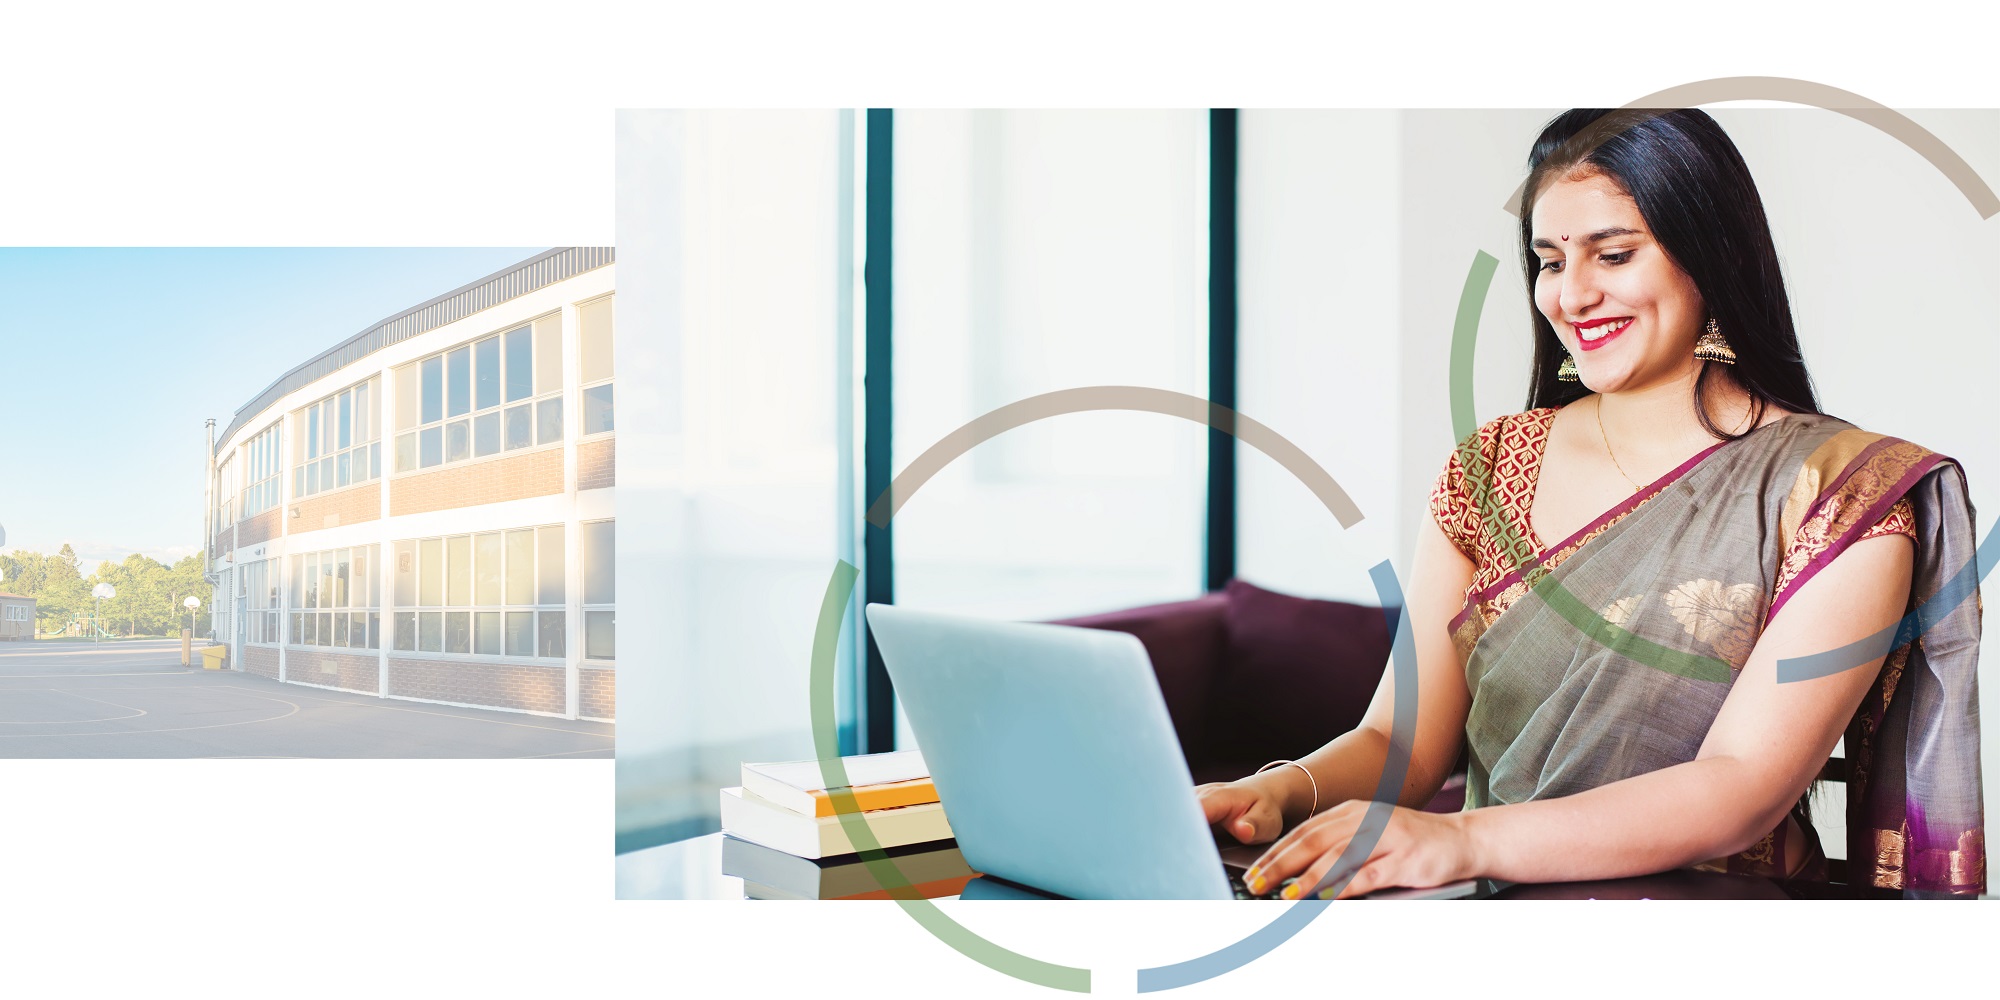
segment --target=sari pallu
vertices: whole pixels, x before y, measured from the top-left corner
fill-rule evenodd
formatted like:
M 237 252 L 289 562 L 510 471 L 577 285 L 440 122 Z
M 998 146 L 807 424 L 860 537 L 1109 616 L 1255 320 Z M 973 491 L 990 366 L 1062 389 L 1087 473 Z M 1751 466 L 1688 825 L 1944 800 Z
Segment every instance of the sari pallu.
M 1533 561 L 1475 595 L 1451 625 L 1473 698 L 1466 725 L 1468 768 L 1466 809 L 1556 797 L 1693 760 L 1762 629 L 1798 589 L 1903 498 L 1914 508 L 1917 542 L 1909 607 L 1924 607 L 1974 555 L 1973 518 L 1961 471 L 1949 460 L 1905 441 L 1864 433 L 1833 417 L 1791 415 L 1701 454 Z M 1985 883 L 1975 670 L 1981 613 L 1976 594 L 1966 600 L 1935 602 L 1921 636 L 1893 648 L 1846 731 L 1849 881 L 1921 894 L 1978 895 Z M 1704 865 L 1738 872 L 1823 877 L 1825 862 L 1810 823 L 1798 822 L 1808 857 L 1786 856 L 1787 827 L 1805 816 L 1803 799 L 1793 818 L 1750 850 Z M 1460 451 L 1476 493 L 1492 481 L 1491 464 Z

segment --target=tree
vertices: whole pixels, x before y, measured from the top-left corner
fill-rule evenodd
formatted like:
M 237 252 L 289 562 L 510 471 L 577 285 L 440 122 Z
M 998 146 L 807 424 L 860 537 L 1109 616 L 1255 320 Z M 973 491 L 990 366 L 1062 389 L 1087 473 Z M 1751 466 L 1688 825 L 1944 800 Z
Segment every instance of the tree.
M 87 578 L 81 575 L 78 556 L 67 543 L 55 556 L 18 550 L 9 555 L 0 555 L 0 567 L 5 569 L 6 590 L 37 599 L 37 614 L 43 630 L 53 630 L 67 623 L 76 613 L 89 613 L 97 604 L 90 592 L 99 583 L 111 583 L 117 596 L 101 605 L 103 627 L 117 634 L 176 634 L 188 619 L 181 602 L 190 594 L 203 602 L 194 626 L 198 633 L 207 627 L 211 588 L 202 577 L 202 556 L 190 554 L 171 567 L 135 552 L 119 564 L 104 562 Z

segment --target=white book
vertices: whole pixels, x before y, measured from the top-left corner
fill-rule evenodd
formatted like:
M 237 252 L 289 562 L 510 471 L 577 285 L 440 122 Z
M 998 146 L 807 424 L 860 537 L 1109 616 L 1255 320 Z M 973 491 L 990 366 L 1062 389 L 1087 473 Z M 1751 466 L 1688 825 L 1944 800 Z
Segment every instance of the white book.
M 803 858 L 816 859 L 856 853 L 858 849 L 849 839 L 838 816 L 812 817 L 799 814 L 746 793 L 740 786 L 720 790 L 721 825 L 728 834 Z M 940 802 L 931 802 L 897 808 L 868 811 L 863 815 L 878 846 L 886 848 L 953 838 Z
M 904 806 L 937 799 L 929 771 L 920 751 L 908 750 L 841 758 L 846 779 L 864 809 Z M 772 763 L 743 763 L 740 785 L 748 793 L 806 816 L 830 816 L 834 811 L 826 791 L 827 785 L 818 759 Z

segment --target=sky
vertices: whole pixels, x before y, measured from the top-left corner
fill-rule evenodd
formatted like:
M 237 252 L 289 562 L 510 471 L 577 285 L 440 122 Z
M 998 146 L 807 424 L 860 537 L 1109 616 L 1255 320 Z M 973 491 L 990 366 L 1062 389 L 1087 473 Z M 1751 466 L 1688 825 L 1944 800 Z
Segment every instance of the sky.
M 87 572 L 135 551 L 169 564 L 201 549 L 206 418 L 214 417 L 220 435 L 240 407 L 293 367 L 387 317 L 531 257 L 547 248 L 0 248 L 0 466 L 0 550 L 56 551 L 65 541 L 75 548 Z

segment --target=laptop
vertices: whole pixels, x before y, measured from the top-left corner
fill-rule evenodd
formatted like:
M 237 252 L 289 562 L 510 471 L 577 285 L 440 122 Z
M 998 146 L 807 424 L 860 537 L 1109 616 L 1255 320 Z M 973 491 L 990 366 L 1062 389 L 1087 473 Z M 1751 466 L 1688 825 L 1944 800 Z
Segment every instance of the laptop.
M 1228 862 L 1204 815 L 1148 656 L 1137 637 L 1120 632 L 1055 625 L 994 621 L 870 604 L 864 612 L 965 858 L 974 871 L 1046 894 L 1081 899 L 1249 899 L 1237 876 L 1265 847 L 1232 845 Z M 1473 882 L 1417 892 L 1433 895 L 1472 895 Z

